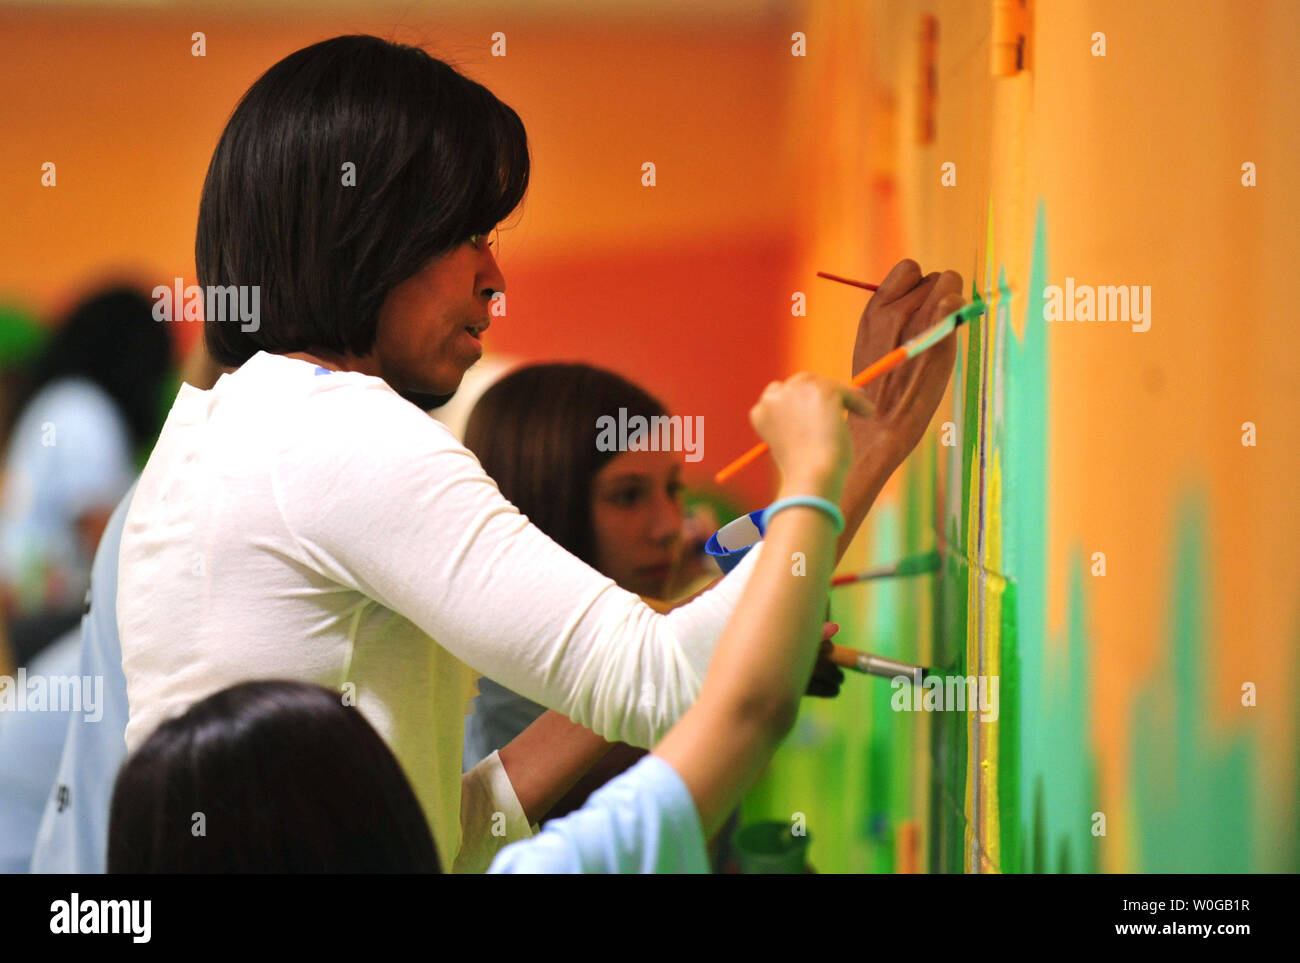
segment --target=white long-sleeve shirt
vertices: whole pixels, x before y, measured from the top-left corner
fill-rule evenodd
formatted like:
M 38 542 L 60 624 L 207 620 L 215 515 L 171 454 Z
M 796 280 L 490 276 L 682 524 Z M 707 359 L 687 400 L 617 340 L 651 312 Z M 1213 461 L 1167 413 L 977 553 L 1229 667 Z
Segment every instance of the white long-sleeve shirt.
M 467 779 L 466 821 L 461 825 L 461 761 L 464 718 L 479 672 L 613 740 L 649 748 L 695 699 L 714 645 L 753 567 L 752 557 L 694 602 L 665 617 L 551 541 L 505 500 L 474 457 L 450 432 L 373 376 L 330 371 L 299 360 L 261 352 L 206 392 L 183 384 L 133 498 L 120 549 L 118 621 L 130 708 L 125 742 L 132 751 L 164 720 L 225 686 L 255 678 L 289 678 L 343 690 L 383 736 L 399 759 L 426 813 L 444 865 L 470 871 L 483 869 L 499 847 L 530 832 L 503 772 Z

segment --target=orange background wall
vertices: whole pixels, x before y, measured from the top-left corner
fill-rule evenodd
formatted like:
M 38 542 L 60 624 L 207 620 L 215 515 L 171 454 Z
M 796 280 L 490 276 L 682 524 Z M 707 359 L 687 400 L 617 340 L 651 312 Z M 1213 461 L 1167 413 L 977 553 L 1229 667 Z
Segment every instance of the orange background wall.
M 0 8 L 0 122 L 5 146 L 0 155 L 0 292 L 49 316 L 106 271 L 127 271 L 150 288 L 178 276 L 194 281 L 193 242 L 199 195 L 212 149 L 236 101 L 261 72 L 292 50 L 337 34 L 363 32 L 421 45 L 485 84 L 519 112 L 529 133 L 534 172 L 528 198 L 500 235 L 498 251 L 507 282 L 508 313 L 487 336 L 487 351 L 530 359 L 583 360 L 620 370 L 646 385 L 678 413 L 705 416 L 704 462 L 688 466 L 688 480 L 700 481 L 754 441 L 746 412 L 768 380 L 784 375 L 791 271 L 797 242 L 790 222 L 803 197 L 801 175 L 786 146 L 785 119 L 792 62 L 785 25 L 751 16 L 550 20 L 499 13 L 451 21 L 404 6 L 355 14 L 296 8 L 275 13 L 41 8 Z M 766 465 L 737 481 L 731 492 L 758 505 L 770 479 Z M 57 188 L 40 186 L 42 162 L 57 163 Z M 489 56 L 492 32 L 506 33 L 507 56 Z M 191 33 L 206 33 L 206 57 L 191 56 Z M 641 164 L 657 164 L 657 186 L 641 186 Z M 178 339 L 187 344 L 198 332 L 181 324 Z

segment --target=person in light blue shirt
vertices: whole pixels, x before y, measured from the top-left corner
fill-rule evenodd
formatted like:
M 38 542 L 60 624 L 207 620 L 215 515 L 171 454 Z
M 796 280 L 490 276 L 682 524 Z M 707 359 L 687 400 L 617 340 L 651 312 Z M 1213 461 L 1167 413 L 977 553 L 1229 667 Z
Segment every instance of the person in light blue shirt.
M 590 795 L 583 807 L 562 818 L 549 821 L 535 838 L 512 844 L 501 851 L 488 869 L 489 874 L 565 873 L 570 874 L 704 874 L 710 872 L 709 858 L 698 812 L 687 785 L 671 765 L 652 753 Z
M 79 676 L 103 679 L 100 718 L 92 722 L 79 713 L 68 718 L 56 775 L 48 792 L 29 866 L 33 873 L 101 873 L 105 871 L 109 803 L 117 771 L 126 754 L 125 731 L 129 713 L 116 619 L 118 556 L 124 522 L 135 488 L 133 483 L 112 514 L 96 551 L 91 575 L 90 604 L 79 629 Z
M 233 685 L 198 702 L 180 716 L 164 722 L 122 768 L 111 809 L 108 860 L 109 872 L 436 872 L 441 869 L 428 824 L 397 759 L 368 721 L 335 692 L 293 680 L 260 680 Z M 581 810 L 551 822 L 539 836 L 501 851 L 490 873 L 707 873 L 709 866 L 701 822 L 688 787 L 667 761 L 651 755 L 592 795 Z M 204 834 L 192 834 L 194 812 L 208 813 Z

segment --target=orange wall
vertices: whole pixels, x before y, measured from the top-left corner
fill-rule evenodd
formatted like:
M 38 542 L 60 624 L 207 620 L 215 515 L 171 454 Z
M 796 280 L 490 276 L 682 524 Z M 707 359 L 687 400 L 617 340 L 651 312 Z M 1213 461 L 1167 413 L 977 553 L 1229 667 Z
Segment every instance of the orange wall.
M 826 38 L 801 110 L 791 110 L 795 142 L 820 149 L 811 264 L 844 250 L 879 271 L 905 254 L 929 270 L 951 267 L 984 286 L 985 224 L 992 204 L 995 269 L 1004 264 L 1012 287 L 1027 282 L 1036 205 L 1041 197 L 1047 207 L 1049 283 L 1152 285 L 1152 322 L 1145 334 L 1110 324 L 1049 324 L 1049 582 L 1053 633 L 1063 629 L 1067 564 L 1076 554 L 1107 553 L 1108 576 L 1087 579 L 1092 705 L 1104 809 L 1124 814 L 1132 799 L 1130 748 L 1135 697 L 1168 657 L 1176 510 L 1190 491 L 1204 495 L 1207 540 L 1209 693 L 1201 710 L 1215 739 L 1248 734 L 1262 747 L 1262 774 L 1249 791 L 1260 826 L 1295 826 L 1297 646 L 1300 630 L 1300 520 L 1295 508 L 1295 479 L 1300 472 L 1300 360 L 1288 298 L 1300 259 L 1300 187 L 1293 175 L 1300 137 L 1292 74 L 1300 53 L 1300 7 L 1291 2 L 1036 2 L 1029 71 L 1014 78 L 993 78 L 988 70 L 991 5 L 960 0 L 854 3 L 810 0 L 809 27 Z M 919 28 L 923 13 L 939 18 L 936 140 L 922 145 L 916 134 Z M 841 315 L 794 346 L 794 366 L 829 366 L 852 322 Z M 1119 820 L 1105 870 L 1132 869 L 1133 833 Z M 1258 685 L 1259 705 L 1242 707 L 1241 684 Z M 1258 165 L 1258 186 L 1241 185 L 1242 162 Z M 957 185 L 941 186 L 940 164 L 957 164 Z M 1256 448 L 1240 444 L 1245 420 L 1259 428 Z M 1093 32 L 1107 34 L 1107 56 L 1091 56 Z M 1271 866 L 1270 843 L 1264 842 L 1254 865 Z
M 798 169 L 785 149 L 785 99 L 791 62 L 785 26 L 729 21 L 722 30 L 698 20 L 665 24 L 632 20 L 563 23 L 499 15 L 450 23 L 428 16 L 241 14 L 7 8 L 0 10 L 0 130 L 0 231 L 7 253 L 0 261 L 0 293 L 52 314 L 105 271 L 125 271 L 151 288 L 178 275 L 193 280 L 193 239 L 199 194 L 211 151 L 239 96 L 263 70 L 292 50 L 340 33 L 368 32 L 422 45 L 487 85 L 520 113 L 529 132 L 535 175 L 524 205 L 501 233 L 499 251 L 509 290 L 508 317 L 497 321 L 487 339 L 489 350 L 536 359 L 578 359 L 609 366 L 634 377 L 683 414 L 705 416 L 705 460 L 687 471 L 699 481 L 753 441 L 746 411 L 767 381 L 784 374 L 794 242 L 787 225 L 799 201 Z M 768 471 L 762 467 L 737 480 L 731 490 L 756 505 L 767 492 Z M 46 160 L 57 163 L 58 187 L 40 186 L 40 166 Z M 490 57 L 490 34 L 506 32 L 507 57 Z M 190 55 L 192 31 L 206 32 L 207 57 Z M 641 187 L 642 162 L 656 162 L 658 186 Z M 178 338 L 188 344 L 198 330 L 181 326 Z

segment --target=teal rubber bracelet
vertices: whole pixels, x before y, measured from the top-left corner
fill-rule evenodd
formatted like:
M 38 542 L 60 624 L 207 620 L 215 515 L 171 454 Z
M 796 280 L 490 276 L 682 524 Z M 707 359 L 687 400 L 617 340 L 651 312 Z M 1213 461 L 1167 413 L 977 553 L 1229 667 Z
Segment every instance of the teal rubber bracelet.
M 761 519 L 764 531 L 769 526 L 771 518 L 778 512 L 786 508 L 795 507 L 809 507 L 817 509 L 825 513 L 832 519 L 837 535 L 845 529 L 845 520 L 839 507 L 827 499 L 818 496 L 804 495 L 780 499 L 768 506 L 763 512 Z

